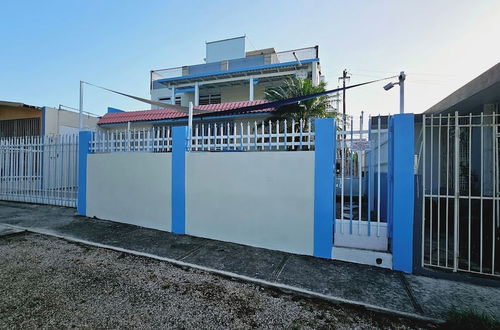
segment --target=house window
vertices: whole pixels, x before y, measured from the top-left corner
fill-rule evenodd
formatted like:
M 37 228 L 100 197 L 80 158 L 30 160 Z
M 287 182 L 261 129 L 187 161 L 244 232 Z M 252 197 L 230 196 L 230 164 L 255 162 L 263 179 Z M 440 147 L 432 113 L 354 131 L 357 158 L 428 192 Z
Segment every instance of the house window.
M 221 94 L 210 94 L 208 95 L 201 95 L 199 99 L 199 103 L 200 105 L 215 104 L 220 104 L 221 102 Z
M 161 101 L 165 103 L 169 103 L 170 105 L 171 101 L 171 97 L 166 97 L 164 98 L 159 98 L 159 101 Z M 176 96 L 175 99 L 175 104 L 177 105 L 181 105 L 181 96 Z

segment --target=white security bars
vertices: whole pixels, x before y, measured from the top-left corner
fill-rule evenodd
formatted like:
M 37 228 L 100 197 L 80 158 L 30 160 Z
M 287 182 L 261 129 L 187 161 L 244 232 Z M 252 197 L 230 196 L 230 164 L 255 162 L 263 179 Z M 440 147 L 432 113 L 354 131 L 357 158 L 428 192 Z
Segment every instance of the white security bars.
M 422 266 L 433 267 L 500 277 L 499 261 L 500 217 L 500 178 L 499 157 L 500 119 L 497 113 L 459 115 L 456 113 L 436 116 L 423 116 L 422 133 L 420 153 L 423 196 L 422 201 Z
M 77 178 L 78 135 L 57 135 L 55 136 L 42 136 L 7 138 L 0 139 L 0 199 L 4 200 L 46 204 L 72 207 L 76 207 Z
M 357 130 L 353 119 L 349 120 L 346 131 L 337 130 L 337 144 L 336 192 L 337 204 L 335 230 L 335 246 L 339 246 L 369 249 L 384 251 L 388 250 L 388 238 L 387 217 L 389 196 L 387 187 L 388 159 L 388 131 L 387 127 L 388 117 L 383 124 L 381 116 L 368 118 L 368 128 L 364 127 L 364 116 L 360 116 Z
M 298 120 L 280 120 L 261 121 L 232 123 L 218 123 L 198 124 L 193 127 L 192 137 L 190 146 L 192 151 L 276 151 L 313 150 L 314 144 L 314 134 L 312 120 Z
M 204 123 L 193 125 L 191 139 L 186 140 L 189 151 L 279 151 L 314 150 L 314 127 L 313 120 L 286 120 L 281 120 L 245 122 L 226 122 Z M 93 133 L 90 149 L 91 153 L 136 152 L 172 152 L 172 127 L 156 127 L 139 130 L 119 131 L 102 131 Z
M 91 153 L 131 152 L 171 152 L 172 148 L 172 140 L 171 127 L 155 127 L 141 130 L 115 131 L 100 131 L 93 133 L 90 149 Z

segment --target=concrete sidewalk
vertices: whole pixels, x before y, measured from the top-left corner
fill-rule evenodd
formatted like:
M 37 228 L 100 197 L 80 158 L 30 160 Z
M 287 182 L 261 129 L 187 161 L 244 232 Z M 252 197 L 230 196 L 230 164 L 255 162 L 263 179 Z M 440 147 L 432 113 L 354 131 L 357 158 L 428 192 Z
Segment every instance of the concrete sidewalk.
M 182 266 L 194 267 L 238 279 L 338 302 L 364 306 L 371 309 L 426 319 L 443 320 L 451 309 L 471 309 L 478 312 L 485 312 L 500 320 L 500 288 L 484 286 L 414 275 L 409 275 L 380 268 L 281 252 L 200 238 L 175 234 L 124 224 L 75 216 L 75 209 L 50 206 L 4 202 L 0 202 L 0 232 L 10 229 L 25 230 L 51 235 L 88 244 L 160 259 Z

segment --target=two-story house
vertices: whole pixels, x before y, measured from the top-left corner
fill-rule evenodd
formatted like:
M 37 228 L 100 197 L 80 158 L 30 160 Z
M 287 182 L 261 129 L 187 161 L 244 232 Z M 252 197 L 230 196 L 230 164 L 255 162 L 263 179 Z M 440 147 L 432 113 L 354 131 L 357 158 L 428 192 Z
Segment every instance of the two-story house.
M 246 36 L 215 41 L 206 43 L 206 52 L 205 63 L 157 70 L 151 70 L 150 75 L 150 86 L 151 100 L 187 107 L 191 101 L 196 110 L 204 111 L 203 115 L 195 115 L 194 120 L 222 120 L 217 115 L 217 111 L 223 111 L 261 103 L 265 97 L 264 93 L 267 88 L 282 85 L 286 78 L 293 77 L 312 80 L 314 84 L 318 84 L 322 79 L 318 46 L 277 52 L 274 48 L 246 51 Z M 118 129 L 122 126 L 131 124 L 135 127 L 175 124 L 185 124 L 187 120 L 186 114 L 172 109 L 164 108 L 154 105 L 151 110 L 128 112 L 122 112 L 112 111 L 101 118 L 99 125 L 102 128 Z M 258 120 L 268 118 L 274 109 L 266 109 L 252 113 L 233 113 L 230 118 L 224 115 L 224 121 L 238 121 L 251 119 Z

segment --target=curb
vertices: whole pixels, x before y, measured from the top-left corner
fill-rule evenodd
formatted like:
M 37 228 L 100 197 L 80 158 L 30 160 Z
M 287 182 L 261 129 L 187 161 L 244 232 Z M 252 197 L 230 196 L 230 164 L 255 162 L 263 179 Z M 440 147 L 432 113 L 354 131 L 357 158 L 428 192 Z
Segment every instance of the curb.
M 413 313 L 404 312 L 358 301 L 323 294 L 298 287 L 255 278 L 231 272 L 198 265 L 170 258 L 163 257 L 151 254 L 90 241 L 56 233 L 48 230 L 33 229 L 9 224 L 1 224 L 9 227 L 33 233 L 55 237 L 69 241 L 129 254 L 148 258 L 166 262 L 177 266 L 195 269 L 214 274 L 228 278 L 259 285 L 264 287 L 276 289 L 286 293 L 293 293 L 310 298 L 315 298 L 328 301 L 337 304 L 342 304 L 354 306 L 381 313 L 393 315 L 426 322 L 439 323 L 444 323 L 444 320 L 429 317 Z

